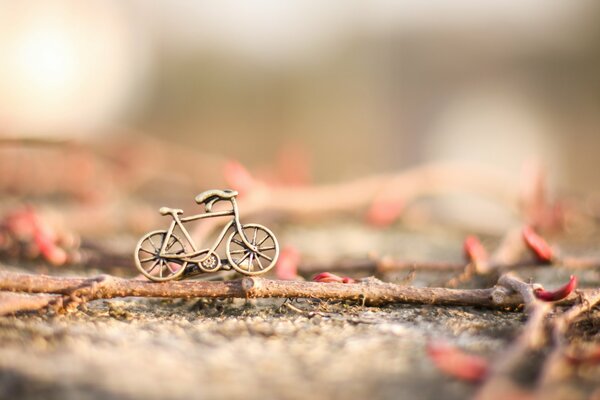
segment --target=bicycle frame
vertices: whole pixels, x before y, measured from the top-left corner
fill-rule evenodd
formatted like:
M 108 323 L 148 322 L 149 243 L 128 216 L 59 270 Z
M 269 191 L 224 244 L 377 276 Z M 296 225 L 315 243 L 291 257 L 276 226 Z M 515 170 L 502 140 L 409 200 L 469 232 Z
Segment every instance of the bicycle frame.
M 244 235 L 239 218 L 237 205 L 235 199 L 230 199 L 232 206 L 231 210 L 203 213 L 183 218 L 179 218 L 178 214 L 172 213 L 173 220 L 168 230 L 160 250 L 159 256 L 165 258 L 188 259 L 208 250 L 207 255 L 200 260 L 196 260 L 193 262 L 202 262 L 210 256 L 222 242 L 228 230 L 233 226 L 240 235 L 243 242 L 249 249 L 255 248 Z M 233 215 L 232 220 L 227 223 L 221 231 L 217 239 L 211 248 L 198 250 L 193 239 L 183 224 L 189 222 L 201 219 L 221 217 Z M 192 248 L 193 252 L 189 253 L 179 254 L 176 256 L 167 252 L 167 246 L 176 226 L 180 228 L 185 237 Z
M 212 273 L 220 270 L 231 271 L 247 276 L 251 276 L 263 274 L 275 267 L 279 254 L 279 244 L 273 232 L 263 225 L 255 223 L 241 224 L 237 203 L 235 197 L 239 194 L 234 190 L 227 189 L 223 190 L 214 189 L 202 192 L 195 197 L 195 203 L 203 207 L 197 215 L 184 216 L 183 210 L 163 206 L 157 211 L 164 216 L 171 215 L 167 229 L 151 231 L 144 235 L 137 243 L 134 253 L 135 268 L 153 282 L 161 282 L 192 277 L 204 273 Z M 202 240 L 208 243 L 196 243 L 190 230 L 185 225 L 189 222 L 222 216 L 224 220 L 216 220 L 202 228 L 215 228 L 210 240 Z M 215 203 L 226 207 L 214 208 Z M 200 249 L 200 245 L 209 247 Z

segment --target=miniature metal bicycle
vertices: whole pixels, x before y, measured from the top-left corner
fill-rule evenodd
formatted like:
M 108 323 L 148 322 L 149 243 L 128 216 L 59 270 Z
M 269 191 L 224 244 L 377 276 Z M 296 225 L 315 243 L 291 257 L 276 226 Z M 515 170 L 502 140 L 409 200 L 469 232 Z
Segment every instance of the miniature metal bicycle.
M 258 224 L 246 224 L 242 226 L 239 220 L 238 208 L 235 198 L 238 193 L 232 190 L 208 190 L 195 197 L 196 204 L 205 204 L 205 213 L 182 218 L 183 210 L 161 207 L 159 211 L 164 216 L 170 215 L 173 219 L 169 229 L 150 232 L 140 239 L 135 250 L 135 263 L 141 274 L 154 281 L 165 281 L 184 278 L 202 273 L 216 272 L 221 269 L 228 270 L 232 268 L 239 273 L 247 275 L 256 275 L 264 273 L 274 267 L 279 254 L 279 245 L 273 233 L 267 228 Z M 231 220 L 226 224 L 211 247 L 199 250 L 183 223 L 206 218 L 223 217 L 232 216 Z M 216 254 L 216 250 L 230 229 L 231 233 L 226 241 L 225 258 L 221 258 Z M 232 209 L 223 211 L 212 211 L 212 207 L 219 201 L 230 201 Z M 185 242 L 175 235 L 174 231 L 177 226 L 185 237 Z

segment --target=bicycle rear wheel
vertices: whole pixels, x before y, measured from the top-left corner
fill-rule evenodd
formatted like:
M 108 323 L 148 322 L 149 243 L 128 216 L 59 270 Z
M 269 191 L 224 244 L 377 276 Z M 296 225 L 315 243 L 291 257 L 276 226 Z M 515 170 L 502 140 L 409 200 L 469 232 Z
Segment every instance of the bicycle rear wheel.
M 184 272 L 187 262 L 182 260 L 180 261 L 169 258 L 169 259 L 159 256 L 162 247 L 167 234 L 167 231 L 153 231 L 141 238 L 136 247 L 134 255 L 136 267 L 146 278 L 159 282 L 167 281 L 179 278 Z M 185 246 L 181 240 L 172 234 L 165 248 L 169 255 L 185 254 Z

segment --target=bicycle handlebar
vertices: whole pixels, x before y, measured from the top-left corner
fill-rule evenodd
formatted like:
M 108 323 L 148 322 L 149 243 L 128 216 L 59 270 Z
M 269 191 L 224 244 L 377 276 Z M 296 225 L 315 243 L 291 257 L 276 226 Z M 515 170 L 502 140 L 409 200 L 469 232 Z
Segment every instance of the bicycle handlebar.
M 162 207 L 159 209 L 159 213 L 164 216 L 169 214 L 178 215 L 183 214 L 183 210 L 179 209 L 175 209 L 167 207 Z

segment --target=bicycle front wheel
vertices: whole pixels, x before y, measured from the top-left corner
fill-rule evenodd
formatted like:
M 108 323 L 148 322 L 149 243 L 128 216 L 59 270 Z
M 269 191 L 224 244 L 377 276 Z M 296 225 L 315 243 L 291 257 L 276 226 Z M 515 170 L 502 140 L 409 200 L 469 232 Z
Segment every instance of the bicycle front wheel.
M 229 237 L 226 244 L 226 255 L 231 266 L 237 271 L 245 275 L 258 275 L 267 272 L 275 266 L 279 253 L 279 245 L 273 233 L 267 228 L 258 224 L 247 224 L 242 227 L 243 233 L 248 241 L 254 246 L 254 249 L 246 247 L 238 231 L 233 232 Z

